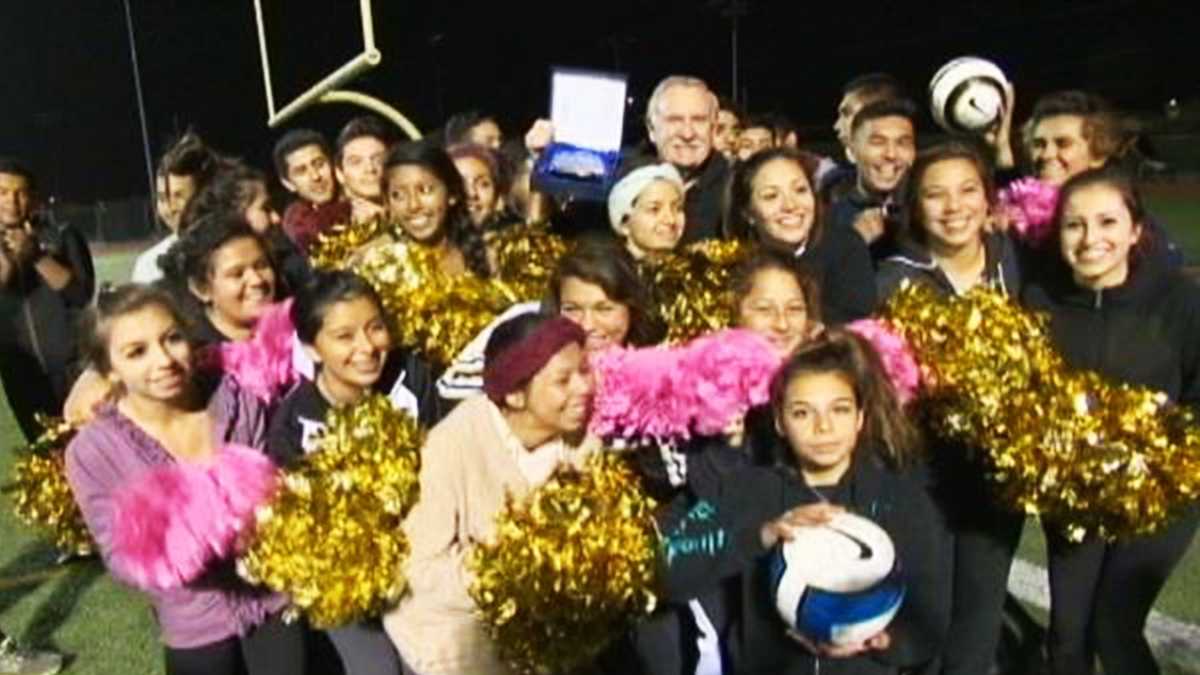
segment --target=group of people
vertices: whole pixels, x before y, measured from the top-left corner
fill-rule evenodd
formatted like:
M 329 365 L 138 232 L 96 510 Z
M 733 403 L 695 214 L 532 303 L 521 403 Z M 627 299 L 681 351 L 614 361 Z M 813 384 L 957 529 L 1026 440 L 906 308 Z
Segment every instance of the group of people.
M 553 125 L 540 119 L 519 142 L 505 142 L 495 118 L 477 112 L 458 115 L 424 142 L 398 142 L 376 118 L 355 118 L 330 142 L 314 129 L 288 130 L 274 146 L 274 172 L 293 201 L 278 217 L 267 174 L 186 134 L 161 157 L 156 176 L 156 213 L 170 235 L 138 258 L 131 283 L 97 292 L 86 242 L 73 229 L 38 216 L 34 175 L 18 161 L 0 159 L 0 297 L 7 306 L 0 372 L 15 416 L 30 440 L 39 432 L 34 413 L 64 414 L 81 427 L 66 453 L 67 478 L 100 553 L 115 576 L 146 591 L 160 626 L 168 674 L 325 672 L 314 644 L 330 642 L 350 675 L 507 672 L 473 605 L 468 557 L 473 545 L 491 540 L 505 498 L 535 491 L 561 467 L 606 448 L 588 432 L 592 356 L 614 347 L 655 347 L 666 335 L 648 270 L 700 242 L 737 239 L 750 250 L 733 275 L 729 302 L 733 325 L 761 335 L 785 364 L 770 382 L 770 403 L 750 410 L 739 429 L 676 449 L 685 459 L 645 449 L 635 463 L 660 502 L 666 586 L 660 608 L 614 640 L 588 672 L 703 673 L 989 673 L 995 666 L 1009 571 L 1025 519 L 993 498 L 980 448 L 955 447 L 918 428 L 900 403 L 872 346 L 843 325 L 870 316 L 905 283 L 924 284 L 948 298 L 985 286 L 1050 317 L 1050 335 L 1068 363 L 1119 382 L 1153 387 L 1179 406 L 1200 404 L 1200 294 L 1180 270 L 1180 256 L 1143 202 L 1125 164 L 1134 133 L 1119 113 L 1094 94 L 1070 90 L 1041 98 L 1015 140 L 1010 107 L 989 133 L 918 148 L 919 111 L 897 81 L 876 73 L 847 83 L 834 127 L 846 157 L 814 155 L 781 115 L 745 116 L 695 77 L 668 76 L 652 91 L 645 117 L 649 145 L 628 157 L 607 196 L 604 223 L 579 205 L 538 189 L 532 165 L 553 139 Z M 217 465 L 248 446 L 286 469 L 316 451 L 327 412 L 379 392 L 431 430 L 421 452 L 420 497 L 403 523 L 410 547 L 404 596 L 387 614 L 322 632 L 280 619 L 288 598 L 239 578 L 232 557 L 211 565 L 198 578 L 164 586 L 130 573 L 121 526 L 132 490 L 172 467 Z M 1060 673 L 1159 673 L 1143 632 L 1149 611 L 1200 522 L 1195 508 L 1155 534 L 1125 541 L 1068 541 L 1047 521 L 1052 610 L 1046 648 L 1050 671 Z M 556 265 L 546 296 L 503 314 L 454 364 L 441 364 L 393 339 L 384 302 L 354 266 L 395 241 L 431 250 L 444 277 L 495 275 L 494 237 L 518 223 L 582 234 Z M 825 522 L 842 509 L 874 519 L 894 540 L 907 585 L 905 605 L 889 628 L 856 645 L 830 646 L 788 632 L 765 590 L 764 556 L 800 528 Z M 196 358 L 204 347 L 251 340 L 261 317 L 289 297 L 299 380 L 270 401 Z M 1014 235 L 997 203 L 998 185 L 1027 174 L 1059 190 L 1050 243 L 1038 248 Z M 308 257 L 335 225 L 375 222 L 373 234 L 338 272 L 313 268 Z M 704 528 L 720 528 L 719 546 L 700 552 L 671 544 Z M 70 344 L 64 327 L 81 318 L 81 346 Z

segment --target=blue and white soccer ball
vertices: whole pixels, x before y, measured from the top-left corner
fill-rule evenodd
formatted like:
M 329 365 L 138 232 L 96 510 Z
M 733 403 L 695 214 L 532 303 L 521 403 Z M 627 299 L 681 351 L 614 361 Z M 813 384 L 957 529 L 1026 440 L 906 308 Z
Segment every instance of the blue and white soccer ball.
M 815 643 L 843 645 L 861 642 L 879 633 L 887 627 L 901 606 L 905 591 L 892 541 L 884 530 L 869 519 L 843 512 L 824 525 L 797 529 L 793 539 L 777 546 L 769 561 L 769 589 L 781 615 L 788 626 Z
M 929 86 L 931 110 L 937 124 L 948 131 L 976 133 L 985 131 L 997 121 L 1011 103 L 1008 99 L 1006 89 L 1008 82 L 1002 70 L 992 62 L 978 57 L 968 56 L 954 59 L 942 66 L 932 78 Z

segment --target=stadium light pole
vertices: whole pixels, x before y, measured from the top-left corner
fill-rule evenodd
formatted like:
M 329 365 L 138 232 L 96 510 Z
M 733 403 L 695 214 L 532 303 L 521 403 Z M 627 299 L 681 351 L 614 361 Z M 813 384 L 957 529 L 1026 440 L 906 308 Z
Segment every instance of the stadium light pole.
M 130 4 L 130 0 L 123 0 L 134 79 L 135 91 L 139 115 L 143 143 L 144 157 L 148 186 L 148 197 L 152 205 L 154 199 L 155 185 L 148 130 L 148 125 L 144 102 L 132 15 Z
M 731 19 L 731 95 L 734 102 L 744 104 L 744 98 L 741 94 L 739 87 L 739 19 L 748 13 L 748 0 L 729 0 L 727 5 L 721 10 L 721 14 Z

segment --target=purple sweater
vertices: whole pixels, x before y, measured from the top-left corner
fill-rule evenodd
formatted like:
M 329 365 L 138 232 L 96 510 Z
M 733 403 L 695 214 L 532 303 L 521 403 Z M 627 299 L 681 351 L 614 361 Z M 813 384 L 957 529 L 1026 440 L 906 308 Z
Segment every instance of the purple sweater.
M 159 443 L 110 404 L 100 410 L 93 421 L 79 431 L 66 450 L 66 475 L 89 529 L 107 563 L 113 551 L 114 495 L 139 480 L 146 471 L 175 461 Z M 203 576 L 180 588 L 165 590 L 141 589 L 149 596 L 162 632 L 162 642 L 171 648 L 186 649 L 208 645 L 236 635 L 243 635 L 287 604 L 284 597 L 249 585 L 237 577 L 232 561 L 224 561 L 212 566 Z M 221 381 L 211 396 L 208 409 L 215 426 L 214 438 L 223 443 L 233 443 L 262 448 L 265 436 L 265 408 L 253 395 L 242 391 L 233 379 L 227 377 Z

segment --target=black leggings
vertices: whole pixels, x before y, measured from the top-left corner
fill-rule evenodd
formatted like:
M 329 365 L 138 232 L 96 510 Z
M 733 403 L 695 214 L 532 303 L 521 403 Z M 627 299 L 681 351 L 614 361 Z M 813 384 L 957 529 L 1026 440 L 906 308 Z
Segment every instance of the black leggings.
M 166 648 L 166 675 L 303 675 L 306 671 L 305 651 L 303 626 L 298 622 L 286 625 L 277 618 L 273 618 L 241 638 L 233 637 L 202 647 L 186 649 Z
M 1045 528 L 1048 545 L 1051 600 L 1051 616 L 1048 647 L 1053 672 L 1057 675 L 1092 675 L 1095 656 L 1099 658 L 1105 672 L 1126 675 L 1157 675 L 1159 671 L 1144 635 L 1145 623 L 1154 602 L 1173 569 L 1187 550 L 1200 522 L 1200 512 L 1193 510 L 1156 534 L 1108 544 L 1094 539 L 1076 545 L 1066 540 L 1050 525 Z
M 981 465 L 968 458 L 976 454 L 958 446 L 944 445 L 939 448 L 933 467 L 937 503 L 953 538 L 952 610 L 939 670 L 944 675 L 978 675 L 992 670 L 1000 640 L 1008 578 L 1025 519 L 1023 514 L 999 506 Z
M 953 531 L 953 581 L 951 621 L 943 655 L 943 675 L 965 675 L 989 672 L 995 659 L 1000 636 L 1009 574 L 1025 519 L 1023 514 L 994 510 L 974 523 Z

